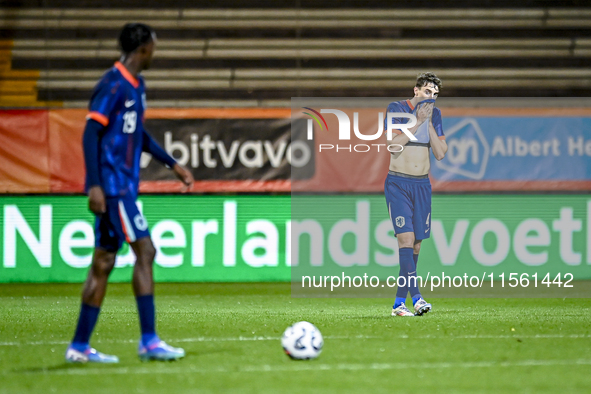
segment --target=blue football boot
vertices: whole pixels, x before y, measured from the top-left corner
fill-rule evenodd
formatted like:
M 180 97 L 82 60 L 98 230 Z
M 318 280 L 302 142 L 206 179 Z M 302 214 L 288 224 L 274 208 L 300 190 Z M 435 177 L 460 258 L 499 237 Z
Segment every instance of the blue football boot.
M 156 336 L 146 345 L 140 340 L 138 351 L 139 358 L 143 361 L 155 360 L 160 361 L 168 361 L 177 360 L 184 357 L 185 353 L 184 349 L 170 346 Z
M 83 352 L 77 349 L 70 345 L 67 350 L 65 356 L 66 361 L 70 363 L 85 363 L 89 362 L 100 363 L 118 363 L 119 361 L 118 356 L 104 354 L 99 352 L 95 349 L 88 346 Z

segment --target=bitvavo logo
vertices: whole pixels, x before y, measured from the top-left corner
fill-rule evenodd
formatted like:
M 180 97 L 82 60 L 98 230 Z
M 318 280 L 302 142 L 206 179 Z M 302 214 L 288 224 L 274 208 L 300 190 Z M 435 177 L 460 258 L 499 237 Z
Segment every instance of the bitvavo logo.
M 329 131 L 327 123 L 325 119 L 321 114 L 332 114 L 336 116 L 339 124 L 338 137 L 339 141 L 346 141 L 351 140 L 351 122 L 349 117 L 345 112 L 335 109 L 321 109 L 319 112 L 309 107 L 302 107 L 310 112 L 302 112 L 312 118 L 307 120 L 307 140 L 313 140 L 314 136 L 314 121 L 317 123 L 322 131 Z M 417 141 L 417 138 L 408 129 L 414 127 L 417 123 L 416 116 L 410 113 L 390 112 L 387 115 L 387 128 L 386 132 L 388 142 L 393 139 L 392 130 L 399 130 L 409 137 L 410 141 Z M 380 144 L 319 144 L 318 148 L 320 152 L 330 150 L 354 152 L 369 152 L 374 146 L 379 152 L 381 147 L 385 147 L 389 152 L 394 153 L 402 152 L 404 148 L 401 144 L 385 144 Z M 358 139 L 365 141 L 374 141 L 379 139 L 383 136 L 384 130 L 384 112 L 378 112 L 378 130 L 373 134 L 364 134 L 359 131 L 359 113 L 354 111 L 353 128 L 353 132 Z M 391 123 L 394 118 L 404 118 L 409 119 L 409 122 L 404 124 L 400 123 L 395 124 Z

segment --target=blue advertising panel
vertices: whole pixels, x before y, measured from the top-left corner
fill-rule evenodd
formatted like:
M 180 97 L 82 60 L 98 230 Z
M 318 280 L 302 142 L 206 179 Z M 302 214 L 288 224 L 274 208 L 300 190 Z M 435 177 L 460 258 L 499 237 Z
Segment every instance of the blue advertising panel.
M 591 176 L 591 118 L 587 117 L 443 117 L 443 124 L 448 146 L 448 152 L 443 160 L 435 162 L 431 169 L 432 181 L 449 183 L 456 186 L 473 184 L 476 190 L 483 185 L 504 185 L 497 182 L 507 182 L 503 187 L 492 187 L 499 189 L 511 190 L 525 182 L 538 184 L 536 188 L 544 189 L 544 184 L 551 186 L 565 183 L 571 189 L 584 189 Z

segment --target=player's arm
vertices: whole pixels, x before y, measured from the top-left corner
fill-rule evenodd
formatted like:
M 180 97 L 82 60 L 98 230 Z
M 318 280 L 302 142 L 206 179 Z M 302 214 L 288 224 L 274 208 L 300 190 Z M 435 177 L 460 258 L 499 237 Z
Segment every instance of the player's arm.
M 173 171 L 179 180 L 180 180 L 189 188 L 191 188 L 194 182 L 191 172 L 179 164 L 147 133 L 145 129 L 143 129 L 143 142 L 142 151 L 149 153 L 157 160 L 164 164 L 168 165 Z
M 83 147 L 87 176 L 86 183 L 89 199 L 89 209 L 98 216 L 106 212 L 106 203 L 104 191 L 100 182 L 99 165 L 99 146 L 100 136 L 103 131 L 109 124 L 111 114 L 114 110 L 119 101 L 119 81 L 106 81 L 101 80 L 95 89 L 91 98 L 89 106 L 89 112 L 86 117 L 87 121 L 83 137 Z
M 430 143 L 434 156 L 439 161 L 444 158 L 448 148 L 443 131 L 440 113 L 434 113 L 429 124 L 429 129 Z
M 99 144 L 99 136 L 104 127 L 100 122 L 90 117 L 87 121 L 83 136 L 83 148 L 86 171 L 89 202 L 89 208 L 95 215 L 100 215 L 106 212 L 106 204 L 104 192 L 100 183 L 98 156 Z
M 431 115 L 428 106 L 422 106 L 419 110 L 417 114 L 417 121 L 416 125 L 407 129 L 414 135 L 418 129 Z M 387 141 L 389 145 L 392 144 L 396 144 L 404 146 L 411 140 L 406 134 L 399 130 L 393 130 L 393 138 Z M 398 121 L 394 123 L 399 123 Z
M 390 145 L 395 144 L 399 145 L 404 146 L 410 141 L 410 138 L 404 133 L 397 134 L 393 133 L 393 137 L 391 140 L 387 140 L 389 146 Z M 408 129 L 413 135 L 416 130 L 416 128 L 415 127 Z

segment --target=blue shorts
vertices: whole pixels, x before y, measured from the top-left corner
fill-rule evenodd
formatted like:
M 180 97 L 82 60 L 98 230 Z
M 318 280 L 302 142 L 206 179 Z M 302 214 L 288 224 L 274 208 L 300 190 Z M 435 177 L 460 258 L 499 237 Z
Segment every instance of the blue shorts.
M 136 204 L 135 199 L 123 197 L 106 197 L 106 212 L 100 216 L 97 216 L 95 222 L 95 247 L 104 249 L 110 252 L 117 252 L 121 247 L 124 241 L 131 243 L 139 239 L 150 235 L 148 228 L 148 223 L 140 212 Z
M 385 193 L 389 214 L 394 228 L 395 234 L 399 234 L 409 232 L 414 232 L 416 240 L 422 240 L 430 237 L 431 223 L 431 185 L 428 177 L 422 178 L 408 178 L 391 174 L 388 174 L 385 183 Z

